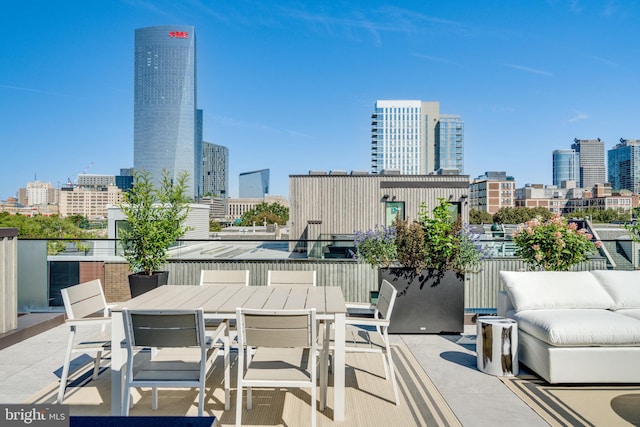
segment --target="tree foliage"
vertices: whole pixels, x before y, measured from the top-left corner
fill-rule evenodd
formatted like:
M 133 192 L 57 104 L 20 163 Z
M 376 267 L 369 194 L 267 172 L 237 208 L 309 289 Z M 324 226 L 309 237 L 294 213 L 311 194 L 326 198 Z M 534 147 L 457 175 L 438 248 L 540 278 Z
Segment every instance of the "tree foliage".
M 289 219 L 289 208 L 276 202 L 270 204 L 265 202 L 262 202 L 253 209 L 244 214 L 241 219 L 240 225 L 245 226 L 250 226 L 254 224 L 263 224 L 265 220 L 268 224 L 272 224 L 276 223 L 282 225 L 286 224 Z
M 493 222 L 500 224 L 521 224 L 536 218 L 544 220 L 550 219 L 553 215 L 547 208 L 541 207 L 532 208 L 526 207 L 504 207 L 499 209 L 497 213 L 493 217 Z
M 493 216 L 491 213 L 483 211 L 476 209 L 471 209 L 469 212 L 469 224 L 489 224 L 493 223 Z
M 77 218 L 62 218 L 57 215 L 50 216 L 36 215 L 32 217 L 24 215 L 11 215 L 7 212 L 0 212 L 0 227 L 18 228 L 18 236 L 24 238 L 56 239 L 54 238 L 73 239 L 94 238 L 92 234 L 82 229 L 77 226 Z

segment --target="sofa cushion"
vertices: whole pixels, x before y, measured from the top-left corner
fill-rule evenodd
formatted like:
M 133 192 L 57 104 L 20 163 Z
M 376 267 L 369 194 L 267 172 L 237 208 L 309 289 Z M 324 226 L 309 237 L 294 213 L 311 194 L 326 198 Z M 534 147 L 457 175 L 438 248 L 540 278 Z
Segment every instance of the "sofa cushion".
M 513 318 L 517 320 L 519 329 L 551 345 L 558 346 L 640 346 L 640 320 L 613 311 L 605 310 L 579 309 L 555 309 L 551 310 L 533 310 L 521 311 L 514 314 Z
M 631 317 L 639 320 L 640 322 L 640 308 L 636 308 L 632 309 L 622 309 L 616 310 L 616 313 Z
M 591 272 L 601 285 L 612 297 L 614 304 L 611 308 L 615 310 L 619 309 L 640 308 L 640 271 L 603 270 L 595 270 Z
M 613 299 L 603 288 L 595 277 L 588 272 L 550 272 L 544 271 L 526 272 L 500 271 L 500 277 L 516 311 L 546 309 L 569 309 L 573 308 L 592 309 L 607 309 L 615 304 Z

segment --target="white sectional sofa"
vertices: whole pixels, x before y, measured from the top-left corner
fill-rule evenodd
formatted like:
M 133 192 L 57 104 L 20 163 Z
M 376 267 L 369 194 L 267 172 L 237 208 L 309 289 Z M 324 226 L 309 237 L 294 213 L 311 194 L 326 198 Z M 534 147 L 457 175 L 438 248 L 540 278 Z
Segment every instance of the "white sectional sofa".
M 519 360 L 525 365 L 550 383 L 640 383 L 640 271 L 597 270 L 588 272 L 519 272 L 503 271 L 499 273 L 505 289 L 498 295 L 498 315 L 515 319 L 518 323 Z

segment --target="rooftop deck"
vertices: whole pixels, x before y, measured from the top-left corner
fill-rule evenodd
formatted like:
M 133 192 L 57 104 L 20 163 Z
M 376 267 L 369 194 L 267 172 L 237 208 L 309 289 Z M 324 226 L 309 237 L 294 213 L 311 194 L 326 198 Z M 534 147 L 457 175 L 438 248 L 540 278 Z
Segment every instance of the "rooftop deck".
M 391 401 L 392 387 L 374 374 L 379 365 L 382 372 L 380 360 L 366 360 L 366 355 L 349 355 L 348 359 L 346 420 L 343 424 L 332 422 L 330 407 L 318 416 L 319 426 L 343 425 L 347 426 L 396 425 L 400 422 L 405 425 L 526 426 L 544 426 L 548 424 L 504 385 L 500 379 L 480 372 L 476 368 L 475 345 L 475 326 L 467 325 L 462 335 L 395 335 L 391 337 L 396 346 L 397 368 L 401 390 L 401 405 L 397 408 Z M 0 350 L 0 403 L 53 403 L 69 331 L 63 324 Z M 265 397 L 270 402 L 262 407 L 257 404 L 244 421 L 261 425 L 297 425 L 296 420 L 307 420 L 308 408 L 304 392 L 299 399 L 287 399 L 287 404 L 266 392 Z M 100 386 L 109 387 L 107 374 L 103 373 L 96 382 L 90 381 L 68 393 L 65 403 L 70 405 L 70 415 L 109 415 L 108 393 L 100 392 Z M 178 405 L 163 399 L 161 390 L 159 411 L 153 414 L 147 401 L 134 406 L 133 415 L 194 415 L 197 404 Z M 234 409 L 224 412 L 215 388 L 204 411 L 216 415 L 223 426 L 235 424 Z M 196 401 L 196 393 L 187 393 L 188 397 Z M 449 407 L 453 417 L 448 418 Z

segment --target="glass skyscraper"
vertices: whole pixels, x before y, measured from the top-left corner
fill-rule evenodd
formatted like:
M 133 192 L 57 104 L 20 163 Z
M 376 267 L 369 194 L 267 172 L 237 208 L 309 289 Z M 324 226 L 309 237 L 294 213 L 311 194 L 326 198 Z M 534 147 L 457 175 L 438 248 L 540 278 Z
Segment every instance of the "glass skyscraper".
M 580 187 L 586 189 L 590 190 L 597 184 L 605 183 L 606 179 L 604 149 L 604 143 L 599 139 L 585 140 L 574 139 L 574 143 L 570 146 L 579 154 L 579 175 Z
M 563 181 L 575 181 L 577 186 L 579 183 L 579 156 L 574 149 L 559 149 L 552 152 L 552 171 L 553 177 L 552 181 L 553 185 L 560 187 Z
M 241 173 L 239 176 L 239 198 L 264 198 L 269 192 L 269 169 L 265 169 L 256 171 Z
M 201 148 L 197 142 L 196 87 L 196 46 L 194 26 L 155 26 L 135 30 L 134 91 L 134 169 L 152 172 L 155 182 L 159 182 L 163 169 L 167 169 L 174 178 L 185 170 L 189 175 L 189 193 L 196 197 L 200 196 L 201 170 Z
M 209 197 L 213 196 L 223 198 L 228 198 L 229 196 L 227 192 L 229 187 L 228 168 L 229 155 L 228 148 L 223 146 L 207 142 L 203 142 L 203 180 L 202 185 L 203 191 L 203 195 Z
M 377 100 L 372 117 L 372 135 L 371 172 L 377 174 L 390 169 L 397 170 L 402 174 L 416 175 L 429 173 L 441 169 L 457 169 L 459 173 L 463 173 L 464 126 L 459 116 L 440 114 L 439 102 L 428 102 L 416 100 Z
M 628 190 L 635 194 L 640 193 L 640 140 L 632 140 L 620 139 L 620 143 L 616 145 L 613 149 L 608 150 L 608 176 L 612 189 L 617 190 Z

